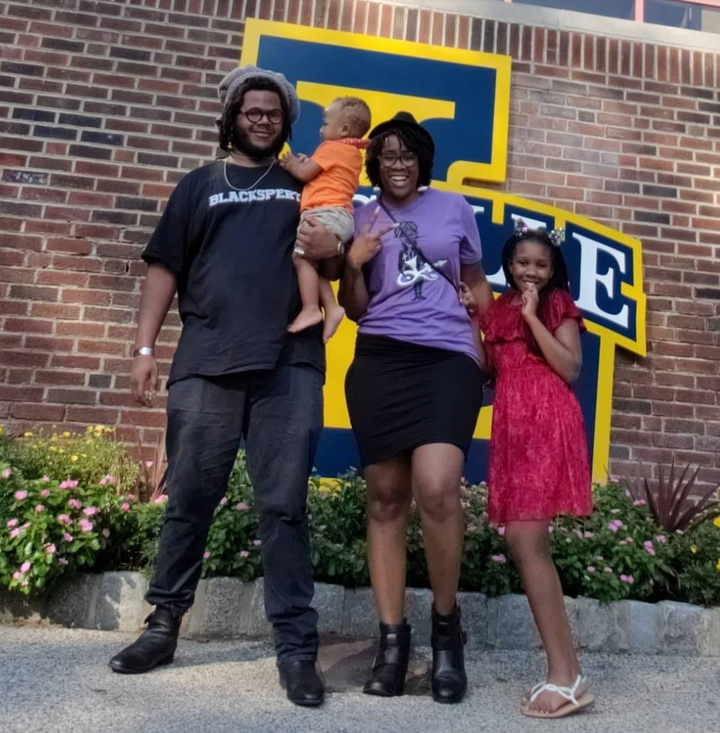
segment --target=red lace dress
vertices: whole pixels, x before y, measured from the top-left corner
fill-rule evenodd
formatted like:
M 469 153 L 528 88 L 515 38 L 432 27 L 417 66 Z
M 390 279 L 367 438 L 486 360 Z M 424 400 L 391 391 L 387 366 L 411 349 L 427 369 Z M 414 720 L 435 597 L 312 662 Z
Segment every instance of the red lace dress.
M 571 388 L 549 365 L 534 346 L 532 336 L 519 307 L 510 303 L 517 292 L 511 290 L 500 296 L 480 319 L 489 360 L 495 371 L 496 379 L 490 451 L 489 486 L 489 520 L 497 525 L 514 520 L 535 520 L 548 519 L 560 514 L 587 515 L 592 511 L 591 480 L 584 423 L 579 404 Z M 552 333 L 566 319 L 576 320 L 581 330 L 585 328 L 580 312 L 567 292 L 555 289 L 541 309 L 540 318 Z

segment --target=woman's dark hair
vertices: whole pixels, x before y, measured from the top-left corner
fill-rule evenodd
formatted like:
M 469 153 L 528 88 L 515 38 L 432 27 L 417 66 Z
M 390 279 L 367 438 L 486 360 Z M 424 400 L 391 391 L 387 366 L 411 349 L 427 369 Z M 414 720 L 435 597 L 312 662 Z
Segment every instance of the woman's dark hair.
M 427 134 L 411 125 L 399 124 L 395 127 L 391 127 L 375 137 L 367 151 L 365 165 L 368 178 L 373 186 L 382 188 L 380 176 L 380 166 L 379 157 L 383 150 L 386 140 L 395 135 L 406 149 L 418 155 L 419 175 L 418 184 L 423 187 L 431 184 L 434 152 L 431 142 L 428 138 Z
M 279 87 L 269 79 L 258 78 L 251 80 L 243 90 L 242 94 L 237 96 L 232 102 L 225 107 L 221 116 L 216 122 L 218 129 L 218 144 L 222 150 L 229 153 L 230 148 L 237 145 L 236 134 L 236 120 L 244 101 L 245 94 L 249 91 L 269 91 L 276 92 L 280 100 L 280 105 L 283 112 L 282 132 L 278 141 L 278 150 L 273 152 L 279 153 L 285 143 L 290 136 L 291 130 L 290 110 Z

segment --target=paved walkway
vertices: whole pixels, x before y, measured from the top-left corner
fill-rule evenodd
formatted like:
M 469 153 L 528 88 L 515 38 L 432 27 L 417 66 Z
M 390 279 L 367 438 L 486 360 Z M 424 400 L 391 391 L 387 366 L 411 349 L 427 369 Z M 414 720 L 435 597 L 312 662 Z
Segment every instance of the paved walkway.
M 364 696 L 359 691 L 373 658 L 370 643 L 326 639 L 320 661 L 329 688 L 333 691 L 321 709 L 301 709 L 290 704 L 278 686 L 271 647 L 261 642 L 181 642 L 175 664 L 144 676 L 113 675 L 106 666 L 109 657 L 135 635 L 48 627 L 0 626 L 0 733 L 250 733 L 447 733 L 510 733 L 546 730 L 621 733 L 699 733 L 720 732 L 720 659 L 586 655 L 583 661 L 598 699 L 594 709 L 562 721 L 532 721 L 518 714 L 520 694 L 541 676 L 544 662 L 540 654 L 519 652 L 472 652 L 467 663 L 472 688 L 463 705 L 439 706 L 429 697 L 426 673 L 429 649 L 417 650 L 406 697 L 388 700 Z

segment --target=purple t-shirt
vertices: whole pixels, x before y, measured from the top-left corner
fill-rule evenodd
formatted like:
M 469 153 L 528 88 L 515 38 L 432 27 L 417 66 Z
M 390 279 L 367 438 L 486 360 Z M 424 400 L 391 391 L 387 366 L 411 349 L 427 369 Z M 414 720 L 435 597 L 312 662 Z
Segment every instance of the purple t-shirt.
M 481 261 L 481 243 L 472 208 L 460 194 L 428 188 L 406 206 L 396 209 L 385 204 L 399 224 L 382 237 L 382 249 L 363 269 L 370 299 L 367 310 L 359 321 L 359 333 L 383 336 L 411 343 L 465 353 L 477 362 L 478 358 L 469 316 L 459 301 L 455 288 L 428 264 L 428 260 L 458 286 L 461 265 L 475 264 Z M 374 200 L 354 210 L 356 237 L 369 220 L 379 204 Z M 392 219 L 381 209 L 375 227 L 379 228 L 392 223 Z

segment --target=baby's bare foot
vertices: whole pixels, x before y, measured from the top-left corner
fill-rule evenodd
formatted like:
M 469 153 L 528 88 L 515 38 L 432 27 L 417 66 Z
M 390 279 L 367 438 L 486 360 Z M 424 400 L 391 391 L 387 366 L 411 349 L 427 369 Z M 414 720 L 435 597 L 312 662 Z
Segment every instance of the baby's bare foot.
M 325 315 L 323 333 L 323 342 L 327 343 L 336 332 L 345 315 L 345 309 L 338 305 L 325 311 Z
M 308 306 L 303 308 L 294 321 L 288 327 L 288 331 L 292 333 L 296 333 L 322 322 L 322 313 L 319 306 Z

